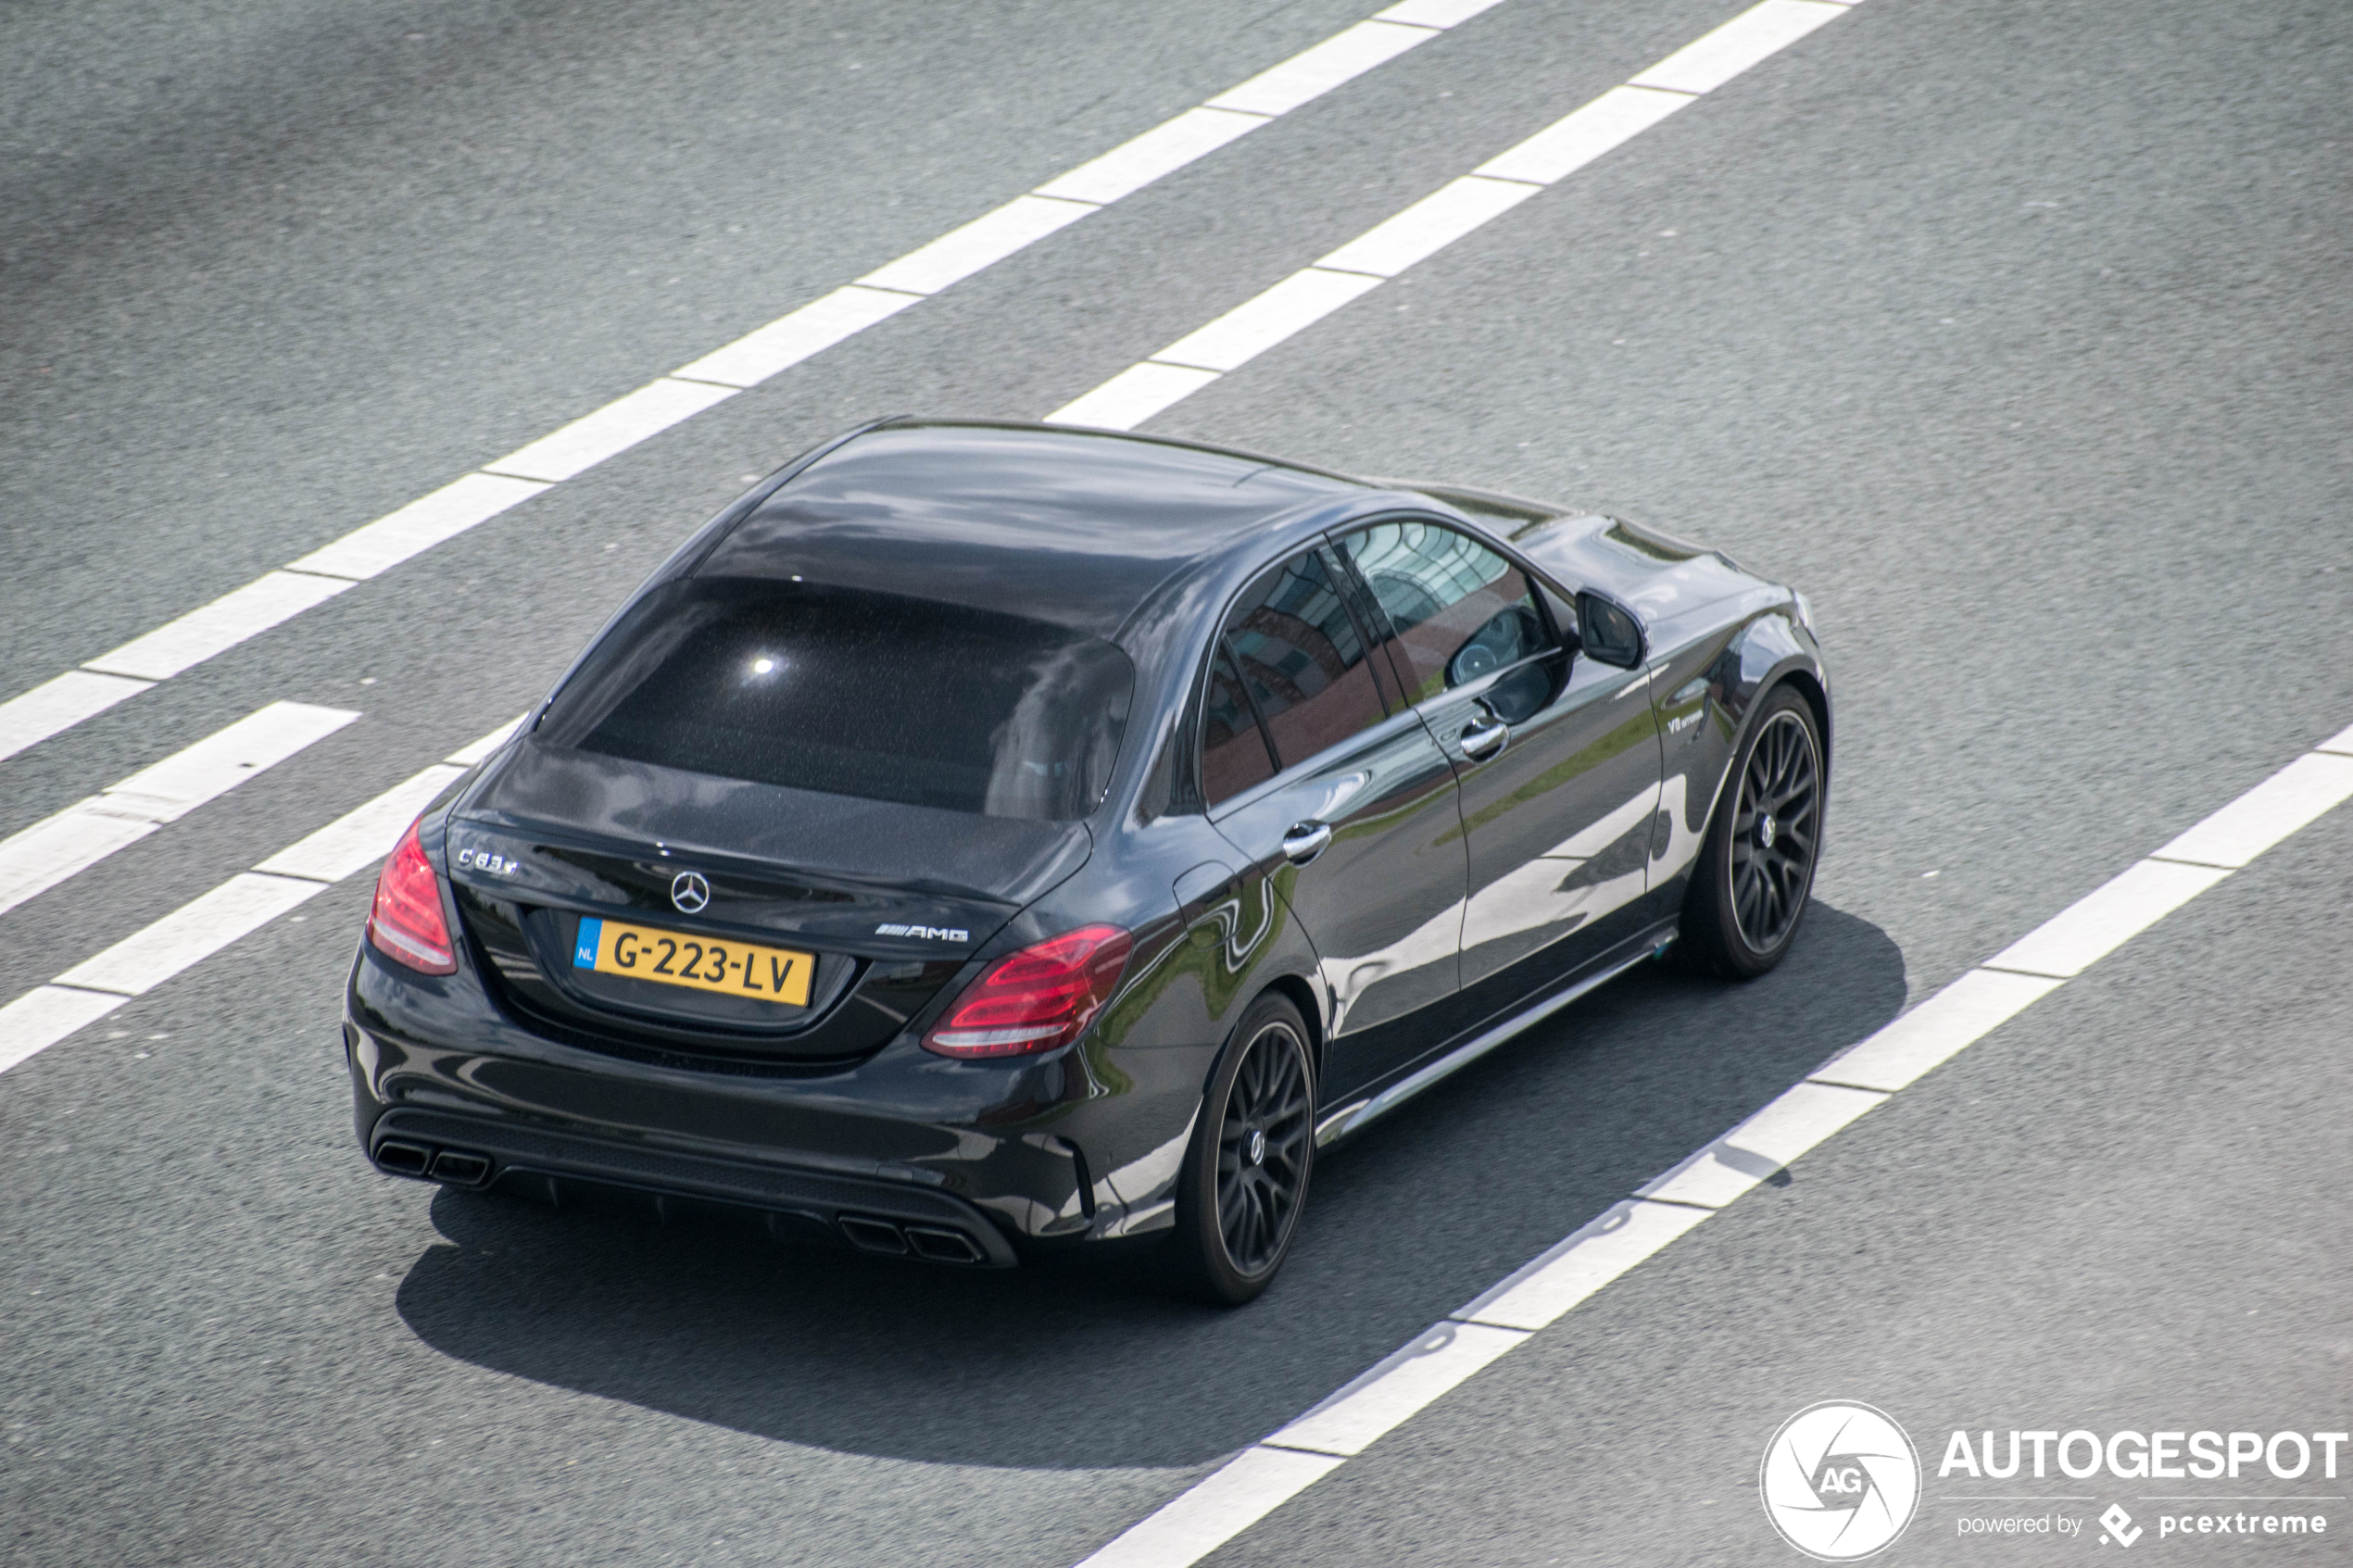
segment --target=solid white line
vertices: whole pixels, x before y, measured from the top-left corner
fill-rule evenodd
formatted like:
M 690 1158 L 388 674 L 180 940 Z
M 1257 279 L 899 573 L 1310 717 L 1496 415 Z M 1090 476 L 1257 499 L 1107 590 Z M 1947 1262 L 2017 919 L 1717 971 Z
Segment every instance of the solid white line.
M 737 389 L 664 377 L 655 381 L 484 467 L 485 472 L 555 483 L 569 479 L 736 395 Z
M 1281 116 L 1382 64 L 1434 36 L 1431 29 L 1368 19 L 1209 100 L 1204 107 L 1269 116 Z
M 392 848 L 406 827 L 442 789 L 510 737 L 519 721 L 510 721 L 450 754 L 449 763 L 428 768 L 220 886 L 0 1009 L 0 1073 L 6 1072 L 105 1015 L 129 997 L 159 984 L 339 881 L 377 862 Z
M 753 386 L 919 302 L 921 295 L 849 284 L 673 372 L 674 377 L 745 388 Z
M 2230 874 L 2221 869 L 2144 859 L 1984 962 L 1986 967 L 2070 979 Z
M 1358 1455 L 1380 1437 L 1528 1337 L 1523 1330 L 1450 1321 L 1439 1323 L 1304 1415 L 1264 1440 L 1266 1445 L 1346 1456 Z
M 1886 1094 L 1802 1081 L 1780 1095 L 1734 1129 L 1691 1155 L 1672 1170 L 1638 1189 L 1638 1196 L 1657 1201 L 1686 1203 L 1712 1209 L 1724 1207 L 1883 1101 Z
M 358 713 L 278 701 L 92 797 L 0 841 L 0 914 L 8 911 L 356 721 Z
M 155 682 L 104 675 L 78 670 L 66 672 L 0 705 L 0 760 L 11 756 L 105 711 L 127 698 L 148 689 Z
M 1179 1568 L 1199 1561 L 1345 1462 L 1337 1457 L 1253 1446 L 1087 1558 L 1077 1568 Z
M 477 472 L 467 475 L 289 564 L 290 571 L 361 580 L 371 578 L 521 503 L 548 487 L 545 482 Z
M 160 682 L 279 624 L 355 586 L 351 579 L 275 571 L 85 664 L 84 669 Z
M 1199 107 L 1076 168 L 1025 196 L 868 275 L 870 286 L 849 285 L 778 319 L 499 460 L 308 555 L 286 570 L 353 581 L 372 577 L 528 498 L 512 482 L 560 483 L 724 398 L 727 391 L 753 386 L 1106 203 L 1134 192 L 1494 5 L 1499 0 L 1403 0 L 1371 21 L 1357 24 Z M 339 592 L 290 589 L 278 571 L 85 666 L 159 682 Z M 70 672 L 0 705 L 0 760 L 71 727 L 146 687 L 100 687 Z M 901 275 L 915 288 L 882 282 Z
M 57 985 L 137 997 L 327 889 L 322 882 L 243 872 L 57 977 Z
M 1158 362 L 1224 372 L 1235 369 L 1378 286 L 1381 280 L 1358 273 L 1331 272 L 1310 267 L 1290 276 L 1252 299 L 1181 338 L 1151 358 Z
M 1449 183 L 1317 261 L 1316 268 L 1367 274 L 1383 279 L 1394 276 L 1540 192 L 1541 185 L 1467 175 Z
M 1269 117 L 1203 107 L 1191 109 L 1037 188 L 1033 194 L 1102 205 L 1112 203 L 1163 178 L 1268 122 Z
M 1815 1081 L 1893 1093 L 1907 1086 L 2062 984 L 2053 977 L 1977 969 L 1969 972 L 1861 1042 L 1843 1051 L 1808 1076 Z
M 2353 727 L 2349 727 L 2317 746 L 2315 749 L 2323 752 L 2343 755 L 2353 755 Z
M 1710 1216 L 1713 1210 L 1687 1205 L 1629 1200 L 1618 1203 L 1453 1314 L 1457 1319 L 1531 1331 L 1544 1327 Z
M 864 286 L 925 295 L 936 294 L 1098 210 L 1098 204 L 1023 195 L 858 280 Z
M 1707 94 L 1843 13 L 1845 7 L 1815 0 L 1764 0 L 1758 5 L 1680 49 L 1630 81 L 1629 85 L 1698 94 Z
M 2153 853 L 2155 859 L 2235 869 L 2243 867 L 2268 849 L 2353 796 L 2353 759 L 2318 753 L 2300 758 Z
M 1478 168 L 1476 175 L 1548 185 L 1556 182 L 1696 100 L 1688 95 L 1625 86 L 1613 89 Z

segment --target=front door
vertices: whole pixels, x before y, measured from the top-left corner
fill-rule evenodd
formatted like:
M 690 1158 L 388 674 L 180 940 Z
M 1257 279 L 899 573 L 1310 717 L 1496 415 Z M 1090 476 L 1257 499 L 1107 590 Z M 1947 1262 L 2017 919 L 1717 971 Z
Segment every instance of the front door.
M 1632 934 L 1646 884 L 1646 864 L 1659 791 L 1659 742 L 1645 676 L 1570 655 L 1552 605 L 1521 567 L 1472 536 L 1432 521 L 1398 520 L 1354 531 L 1340 543 L 1394 630 L 1388 648 L 1428 727 L 1456 770 L 1468 860 L 1468 887 L 1461 941 L 1466 1014 L 1499 1010 Z
M 1452 768 L 1417 715 L 1405 706 L 1341 588 L 1342 572 L 1325 550 L 1315 548 L 1268 571 L 1246 591 L 1226 622 L 1204 704 L 1203 790 L 1213 823 L 1278 890 L 1316 952 L 1334 1012 L 1325 1055 L 1323 1098 L 1327 1104 L 1427 1048 L 1430 1009 L 1454 997 L 1466 864 Z

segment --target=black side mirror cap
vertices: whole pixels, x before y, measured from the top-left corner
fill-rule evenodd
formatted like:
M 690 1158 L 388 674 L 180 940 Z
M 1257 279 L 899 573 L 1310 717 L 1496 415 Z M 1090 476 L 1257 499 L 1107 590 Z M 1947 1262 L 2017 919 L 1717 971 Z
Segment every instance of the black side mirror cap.
M 1630 670 L 1643 663 L 1644 643 L 1641 626 L 1629 611 L 1588 591 L 1577 594 L 1578 634 L 1583 655 L 1598 662 Z

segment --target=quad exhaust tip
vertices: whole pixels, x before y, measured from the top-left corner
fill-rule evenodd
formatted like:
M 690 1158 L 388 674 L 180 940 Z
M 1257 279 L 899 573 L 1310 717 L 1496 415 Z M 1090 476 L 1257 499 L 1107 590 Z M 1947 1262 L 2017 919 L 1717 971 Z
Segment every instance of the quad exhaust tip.
M 968 1236 L 959 1230 L 920 1225 L 900 1225 L 886 1220 L 868 1216 L 842 1215 L 837 1223 L 842 1233 L 858 1249 L 878 1254 L 902 1257 L 912 1255 L 928 1261 L 969 1265 L 986 1262 L 986 1252 Z
M 375 1147 L 374 1162 L 389 1173 L 459 1186 L 480 1186 L 492 1174 L 492 1162 L 486 1156 L 464 1150 L 435 1148 L 397 1139 L 388 1139 Z

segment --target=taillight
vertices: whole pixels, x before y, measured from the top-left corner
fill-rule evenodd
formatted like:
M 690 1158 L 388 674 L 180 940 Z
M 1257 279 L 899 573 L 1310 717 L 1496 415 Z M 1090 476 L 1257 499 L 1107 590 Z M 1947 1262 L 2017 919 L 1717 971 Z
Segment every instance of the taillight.
M 410 969 L 431 975 L 452 974 L 457 968 L 435 872 L 422 848 L 416 825 L 412 823 L 381 871 L 366 931 L 371 941 L 384 956 Z
M 1040 1052 L 1066 1044 L 1080 1035 L 1116 986 L 1131 945 L 1128 933 L 1112 925 L 1092 925 L 1030 947 L 998 960 L 981 974 L 927 1034 L 923 1043 L 935 1053 L 963 1058 L 993 1057 Z

